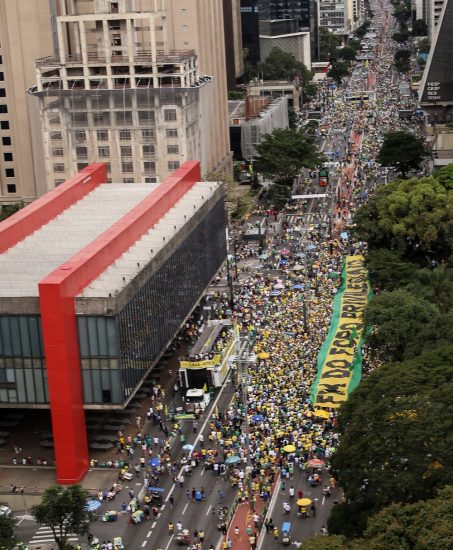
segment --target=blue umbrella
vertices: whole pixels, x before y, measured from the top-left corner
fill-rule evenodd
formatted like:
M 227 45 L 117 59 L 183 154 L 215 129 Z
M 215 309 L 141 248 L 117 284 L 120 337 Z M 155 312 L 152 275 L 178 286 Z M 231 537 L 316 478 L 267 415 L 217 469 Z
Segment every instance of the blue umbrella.
M 288 264 L 288 261 L 286 260 L 280 260 L 280 262 L 278 262 L 282 265 L 284 265 Z
M 317 246 L 313 244 L 311 244 L 306 247 L 306 248 L 308 251 L 317 249 Z
M 340 232 L 340 237 L 345 240 L 348 240 L 349 236 L 347 232 L 342 232 L 341 234 Z
M 302 290 L 304 289 L 304 285 L 300 284 L 296 284 L 298 285 L 294 285 L 293 288 L 294 289 L 298 290 Z
M 270 292 L 270 296 L 279 296 L 280 294 L 280 292 L 276 290 Z
M 255 422 L 261 422 L 264 418 L 263 416 L 259 414 L 255 414 L 252 418 L 252 421 Z
M 157 458 L 155 457 L 148 461 L 149 466 L 154 467 L 154 468 L 159 466 L 160 464 L 160 460 Z
M 87 501 L 84 507 L 85 511 L 90 512 L 91 512 L 95 511 L 101 507 L 101 503 L 99 500 L 93 499 L 88 501 Z
M 239 456 L 236 455 L 228 457 L 225 461 L 226 464 L 234 464 L 240 461 L 241 459 Z

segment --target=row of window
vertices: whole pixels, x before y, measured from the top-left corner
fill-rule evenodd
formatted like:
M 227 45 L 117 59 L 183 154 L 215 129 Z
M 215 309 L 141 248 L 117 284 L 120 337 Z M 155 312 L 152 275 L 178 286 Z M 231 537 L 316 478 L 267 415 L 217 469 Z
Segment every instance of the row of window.
M 134 165 L 132 161 L 122 161 L 121 166 L 123 173 L 134 173 Z M 143 165 L 146 172 L 155 172 L 155 162 L 149 161 L 144 161 Z M 65 172 L 65 163 L 53 163 L 53 172 L 60 173 Z M 167 166 L 170 171 L 178 169 L 180 166 L 180 161 L 168 161 Z M 79 171 L 88 166 L 89 163 L 83 162 L 81 163 L 77 163 L 77 167 L 78 171 Z M 106 163 L 107 167 L 107 172 L 110 172 L 110 163 Z
M 79 143 L 87 141 L 86 130 L 79 130 L 74 133 L 75 141 Z M 132 137 L 132 134 L 130 130 L 119 130 L 119 137 L 120 141 L 131 141 Z M 98 141 L 109 141 L 109 130 L 97 130 L 96 135 Z M 153 139 L 155 135 L 154 129 L 141 130 L 141 135 L 142 139 Z M 175 128 L 168 128 L 166 131 L 166 138 L 178 138 L 178 130 Z M 62 132 L 51 132 L 50 137 L 52 141 L 62 141 Z
M 91 112 L 93 123 L 95 125 L 109 125 L 111 120 L 111 116 L 113 113 L 116 125 L 133 125 L 133 111 L 121 111 L 112 113 L 109 111 Z M 73 112 L 71 116 L 73 126 L 88 125 L 88 112 Z M 138 111 L 138 124 L 140 125 L 153 123 L 155 119 L 153 111 Z M 164 109 L 164 122 L 173 122 L 177 120 L 177 113 L 176 109 Z M 60 116 L 52 114 L 49 120 L 51 124 L 60 124 Z
M 76 146 L 76 155 L 78 160 L 88 158 L 88 148 L 86 147 Z M 99 146 L 97 149 L 99 158 L 110 158 L 110 146 Z M 155 145 L 142 145 L 142 153 L 145 157 L 155 154 Z M 128 158 L 132 157 L 132 147 L 128 146 L 121 146 L 121 158 Z M 63 147 L 52 147 L 52 157 L 60 157 L 64 156 L 64 151 Z M 179 145 L 167 145 L 167 154 L 179 154 Z M 4 153 L 5 160 L 12 160 L 12 153 Z M 11 159 L 5 157 L 11 154 Z M 14 177 L 14 173 L 13 175 L 10 177 Z

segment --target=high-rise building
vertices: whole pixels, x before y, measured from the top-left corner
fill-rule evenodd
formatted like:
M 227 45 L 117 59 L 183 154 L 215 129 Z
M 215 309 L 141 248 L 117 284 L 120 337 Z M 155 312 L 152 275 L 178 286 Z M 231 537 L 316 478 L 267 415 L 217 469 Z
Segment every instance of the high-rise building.
M 242 26 L 243 48 L 247 50 L 247 54 L 246 61 L 252 64 L 257 64 L 260 60 L 260 47 L 261 21 L 271 19 L 270 0 L 241 0 L 241 14 Z
M 318 21 L 319 27 L 324 27 L 337 34 L 349 34 L 354 27 L 354 17 L 353 13 L 354 9 L 353 4 L 353 0 L 346 0 L 341 3 L 336 2 L 333 0 L 319 0 L 317 5 L 318 9 Z
M 39 99 L 44 149 L 45 175 L 50 189 L 92 162 L 106 161 L 109 180 L 130 183 L 137 181 L 156 182 L 188 160 L 200 160 L 203 173 L 227 168 L 230 159 L 226 110 L 227 99 L 222 18 L 215 24 L 221 10 L 203 8 L 202 2 L 187 3 L 183 10 L 171 0 L 89 0 L 81 2 L 55 0 L 56 12 L 53 25 L 57 40 L 55 55 L 37 60 L 37 84 L 29 92 Z
M 39 127 L 39 120 L 34 120 L 28 104 L 26 90 L 35 80 L 34 60 L 37 56 L 44 55 L 52 51 L 52 39 L 49 0 L 0 0 L 0 203 L 29 202 L 45 190 L 44 186 L 39 190 L 40 181 L 35 179 L 33 162 L 31 134 Z
M 296 19 L 298 22 L 298 26 L 299 30 L 305 30 L 312 31 L 314 20 L 314 2 L 311 0 L 270 0 L 271 18 L 274 19 Z
M 428 36 L 431 42 L 434 37 L 435 30 L 438 24 L 445 0 L 427 0 L 426 5 L 426 21 L 428 28 Z
M 244 66 L 242 42 L 242 31 L 240 5 L 240 0 L 223 0 L 224 29 L 225 39 L 226 64 L 227 76 L 227 82 L 228 90 L 234 90 L 238 83 L 242 82 L 244 74 Z

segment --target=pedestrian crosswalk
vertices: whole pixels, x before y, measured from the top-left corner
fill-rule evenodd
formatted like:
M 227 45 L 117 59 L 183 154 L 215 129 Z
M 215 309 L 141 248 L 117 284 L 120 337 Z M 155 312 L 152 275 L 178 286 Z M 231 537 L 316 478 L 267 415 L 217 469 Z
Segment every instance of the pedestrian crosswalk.
M 38 544 L 51 543 L 55 543 L 55 541 L 52 530 L 46 526 L 40 526 L 29 542 L 29 544 L 32 548 L 36 548 Z M 71 534 L 68 538 L 68 542 L 73 543 L 78 542 L 78 536 Z

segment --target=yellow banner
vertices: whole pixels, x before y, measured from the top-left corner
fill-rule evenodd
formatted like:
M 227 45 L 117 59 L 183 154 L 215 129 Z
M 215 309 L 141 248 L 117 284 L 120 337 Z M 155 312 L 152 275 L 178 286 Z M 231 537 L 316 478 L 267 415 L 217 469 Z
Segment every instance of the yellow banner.
M 180 368 L 189 369 L 200 369 L 204 368 L 213 367 L 219 364 L 221 359 L 221 354 L 216 354 L 213 358 L 209 360 L 193 361 L 180 361 Z
M 318 374 L 312 390 L 312 397 L 315 407 L 337 408 L 346 400 L 349 394 L 359 383 L 361 376 L 361 357 L 360 350 L 356 350 L 363 328 L 364 310 L 368 302 L 369 288 L 366 270 L 364 264 L 364 256 L 346 256 L 343 283 L 335 298 L 331 323 L 328 336 L 318 356 Z

